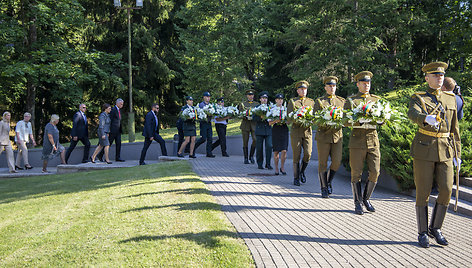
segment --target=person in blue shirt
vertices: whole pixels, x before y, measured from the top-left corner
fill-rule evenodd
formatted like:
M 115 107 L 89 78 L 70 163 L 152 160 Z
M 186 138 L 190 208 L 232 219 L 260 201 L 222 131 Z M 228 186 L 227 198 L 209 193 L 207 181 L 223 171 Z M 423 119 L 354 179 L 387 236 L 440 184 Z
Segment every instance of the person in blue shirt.
M 209 115 L 206 120 L 204 120 L 200 121 L 200 132 L 201 138 L 196 141 L 195 146 L 195 150 L 202 144 L 206 142 L 207 142 L 206 147 L 206 156 L 212 158 L 216 157 L 215 156 L 212 152 L 212 128 L 211 119 L 212 119 Z M 211 96 L 209 92 L 204 92 L 203 95 L 203 101 L 199 104 L 199 108 L 203 109 L 205 106 L 209 105 Z

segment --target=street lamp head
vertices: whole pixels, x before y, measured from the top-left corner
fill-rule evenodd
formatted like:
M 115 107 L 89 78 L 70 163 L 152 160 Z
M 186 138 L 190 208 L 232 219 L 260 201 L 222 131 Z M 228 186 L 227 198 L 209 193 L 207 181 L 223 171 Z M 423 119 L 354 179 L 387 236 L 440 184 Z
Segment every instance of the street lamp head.
M 141 7 L 142 9 L 143 5 L 143 0 L 136 0 L 136 7 Z
M 114 6 L 117 7 L 121 7 L 121 1 L 119 0 L 114 0 Z

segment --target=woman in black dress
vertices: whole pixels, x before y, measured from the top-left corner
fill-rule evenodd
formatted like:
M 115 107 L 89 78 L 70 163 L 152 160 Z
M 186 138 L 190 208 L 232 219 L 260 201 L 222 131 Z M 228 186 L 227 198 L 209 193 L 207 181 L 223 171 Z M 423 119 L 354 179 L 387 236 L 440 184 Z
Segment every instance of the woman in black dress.
M 188 120 L 184 120 L 183 123 L 183 132 L 185 139 L 183 143 L 181 145 L 177 154 L 178 157 L 184 157 L 182 153 L 185 148 L 190 141 L 190 153 L 189 157 L 192 158 L 196 158 L 194 151 L 196 136 L 196 131 L 195 120 L 191 119 Z M 193 106 L 193 99 L 191 96 L 187 96 L 186 99 L 187 105 L 186 105 L 182 108 L 182 112 L 187 109 L 191 109 L 195 111 L 196 112 L 195 108 Z
M 275 171 L 275 175 L 279 175 L 278 160 L 279 162 L 279 153 L 280 155 L 280 160 L 281 164 L 280 167 L 280 171 L 283 175 L 287 175 L 286 174 L 284 167 L 288 145 L 289 130 L 286 123 L 279 120 L 273 120 L 268 123 L 272 126 L 272 142 L 273 146 Z M 284 98 L 283 94 L 277 94 L 275 98 L 276 103 L 277 107 L 283 107 Z

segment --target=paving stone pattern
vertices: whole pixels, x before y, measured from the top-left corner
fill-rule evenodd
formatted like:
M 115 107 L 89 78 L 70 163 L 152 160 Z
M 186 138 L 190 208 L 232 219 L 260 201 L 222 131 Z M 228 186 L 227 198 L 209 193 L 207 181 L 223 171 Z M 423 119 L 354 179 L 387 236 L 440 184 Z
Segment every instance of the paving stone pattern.
M 223 157 L 212 158 L 200 157 L 192 161 L 194 169 L 201 177 L 249 248 L 258 267 L 471 267 L 472 237 L 472 218 L 457 214 L 449 209 L 442 230 L 451 245 L 442 248 L 431 239 L 432 247 L 428 249 L 417 247 L 417 233 L 414 198 L 378 188 L 374 191 L 371 201 L 377 212 L 354 215 L 352 195 L 348 176 L 337 173 L 333 184 L 334 192 L 330 199 L 321 199 L 317 172 L 317 162 L 311 161 L 307 169 L 307 183 L 299 187 L 293 185 L 292 160 L 288 159 L 285 166 L 288 175 L 272 176 L 273 170 L 258 170 L 256 165 L 244 165 L 242 156 Z

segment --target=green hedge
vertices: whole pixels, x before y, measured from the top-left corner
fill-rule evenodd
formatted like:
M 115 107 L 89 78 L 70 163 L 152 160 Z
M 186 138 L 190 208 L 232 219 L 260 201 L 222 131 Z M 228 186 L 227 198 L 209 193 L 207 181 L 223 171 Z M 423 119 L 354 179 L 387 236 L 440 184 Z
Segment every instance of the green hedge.
M 379 129 L 379 138 L 381 146 L 381 165 L 384 170 L 397 181 L 402 190 L 414 189 L 412 158 L 409 156 L 411 143 L 417 130 L 417 126 L 408 119 L 403 125 L 395 127 L 383 126 Z M 466 104 L 464 118 L 461 120 L 460 125 L 462 148 L 462 158 L 463 162 L 461 170 L 461 176 L 470 176 L 472 173 L 472 125 L 471 121 L 472 117 L 472 98 L 465 97 Z M 394 107 L 405 114 L 407 114 L 410 97 L 415 91 L 424 91 L 424 85 L 421 85 L 391 92 L 383 97 L 389 100 Z M 343 162 L 344 166 L 349 170 L 349 153 L 348 148 L 349 136 L 351 131 L 348 127 L 343 130 L 344 135 Z

